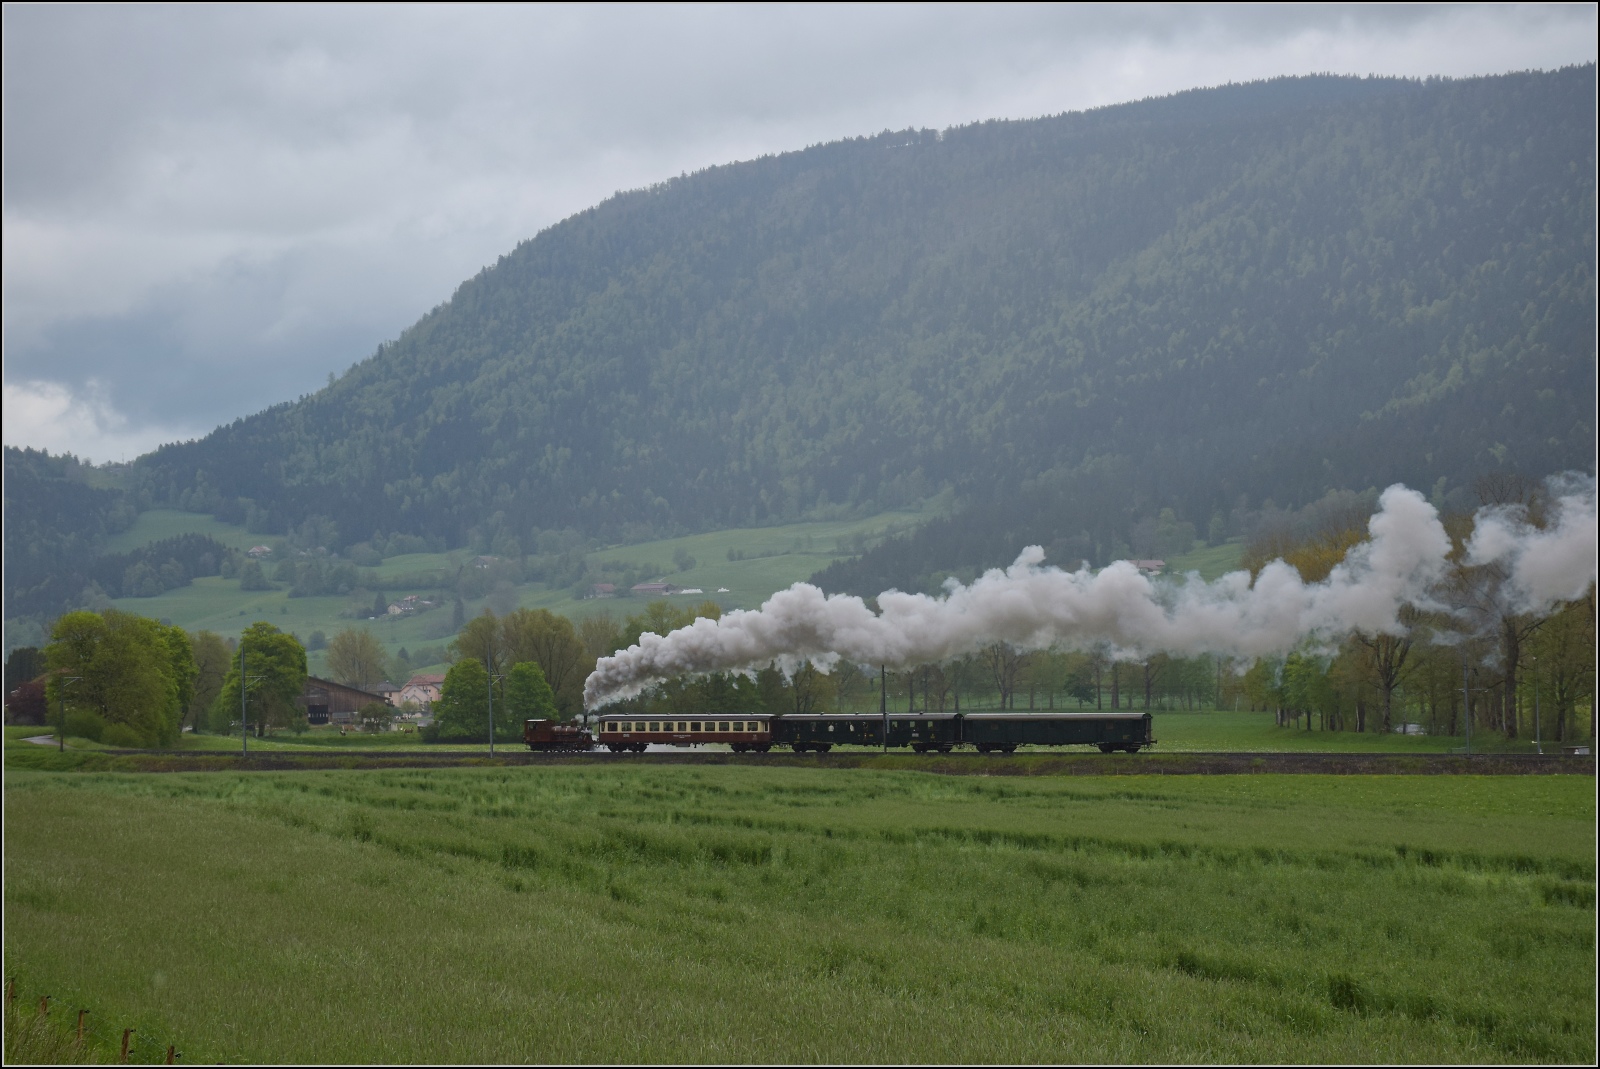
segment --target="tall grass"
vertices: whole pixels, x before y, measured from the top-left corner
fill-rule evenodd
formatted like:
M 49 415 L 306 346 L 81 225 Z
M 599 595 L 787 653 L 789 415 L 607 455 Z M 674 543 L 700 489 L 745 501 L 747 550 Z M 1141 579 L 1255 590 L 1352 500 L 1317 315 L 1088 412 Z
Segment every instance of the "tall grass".
M 1246 777 L 995 779 L 795 768 L 645 766 L 157 776 L 8 774 L 6 814 L 6 970 L 188 1038 L 192 1061 L 1593 1061 L 1594 784 L 1582 777 Z

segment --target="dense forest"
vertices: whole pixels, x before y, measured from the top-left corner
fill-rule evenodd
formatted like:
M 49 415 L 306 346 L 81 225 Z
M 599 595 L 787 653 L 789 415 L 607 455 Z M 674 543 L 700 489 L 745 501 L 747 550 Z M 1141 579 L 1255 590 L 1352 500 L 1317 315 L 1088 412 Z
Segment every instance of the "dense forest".
M 88 573 L 106 537 L 130 527 L 139 511 L 127 492 L 95 485 L 94 472 L 71 456 L 53 457 L 39 450 L 4 448 L 5 618 L 26 616 L 53 616 L 80 603 L 89 580 Z
M 1263 499 L 1303 504 L 1338 486 L 1460 487 L 1486 469 L 1539 473 L 1591 465 L 1595 439 L 1595 67 L 1455 81 L 1306 77 L 1230 86 L 1044 119 L 882 134 L 716 168 L 610 198 L 525 242 L 324 390 L 139 459 L 125 475 L 131 500 L 207 512 L 269 534 L 317 521 L 338 549 L 408 537 L 516 556 L 558 531 L 611 541 L 882 510 L 952 487 L 964 508 L 935 528 L 825 577 L 831 587 L 867 592 L 1010 560 L 1022 543 L 1041 542 L 1064 564 L 1122 555 L 1163 509 L 1204 536 Z M 51 529 L 47 518 L 19 529 L 7 451 L 7 599 L 49 581 L 52 549 L 14 547 Z

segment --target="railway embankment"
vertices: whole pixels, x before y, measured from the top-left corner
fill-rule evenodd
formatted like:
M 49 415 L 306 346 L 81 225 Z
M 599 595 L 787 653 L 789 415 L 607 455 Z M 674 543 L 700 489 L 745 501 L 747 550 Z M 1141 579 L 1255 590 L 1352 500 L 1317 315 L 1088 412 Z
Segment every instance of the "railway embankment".
M 515 767 L 582 764 L 621 765 L 742 765 L 914 771 L 950 775 L 1026 776 L 1318 774 L 1323 775 L 1595 775 L 1593 755 L 1477 754 L 1418 754 L 1243 752 L 1197 752 L 1121 754 L 1077 753 L 1023 753 L 1007 756 L 960 752 L 946 755 L 842 751 L 820 754 L 697 752 L 614 755 L 607 753 L 532 753 L 504 748 L 494 755 L 478 753 L 377 750 L 318 753 L 270 751 L 248 755 L 213 752 L 116 750 L 78 751 L 24 751 L 14 747 L 7 752 L 6 766 L 15 770 L 152 773 L 167 772 L 343 770 L 421 768 Z

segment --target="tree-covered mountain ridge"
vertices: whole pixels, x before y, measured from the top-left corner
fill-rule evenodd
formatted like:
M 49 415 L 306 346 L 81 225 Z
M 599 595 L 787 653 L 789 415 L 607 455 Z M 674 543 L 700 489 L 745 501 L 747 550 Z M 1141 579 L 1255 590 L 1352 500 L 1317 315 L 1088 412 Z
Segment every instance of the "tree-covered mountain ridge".
M 1307 502 L 1330 487 L 1461 481 L 1496 465 L 1536 473 L 1590 465 L 1594 447 L 1595 67 L 1462 80 L 1294 78 L 1205 90 L 1084 113 L 861 138 L 707 170 L 614 197 L 529 239 L 326 389 L 141 458 L 132 470 L 142 501 L 208 511 L 268 533 L 326 516 L 344 544 L 398 532 L 487 547 L 532 549 L 542 533 L 568 528 L 610 541 L 896 506 L 946 485 L 995 518 L 1048 497 L 1073 503 L 1063 534 L 1086 556 L 1102 555 L 1130 523 L 1164 505 L 1197 523 L 1247 497 Z

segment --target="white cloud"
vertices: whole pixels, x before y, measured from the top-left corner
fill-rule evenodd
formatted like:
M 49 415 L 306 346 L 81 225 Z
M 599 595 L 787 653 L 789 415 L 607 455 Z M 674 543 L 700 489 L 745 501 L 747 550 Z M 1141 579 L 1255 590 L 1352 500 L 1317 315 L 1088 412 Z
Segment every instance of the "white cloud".
M 57 383 L 32 381 L 3 385 L 3 433 L 5 445 L 38 447 L 56 454 L 70 453 L 87 462 L 119 462 L 129 460 L 164 443 L 194 437 L 196 432 L 149 424 L 135 427 L 107 401 L 103 383 L 91 379 L 79 395 Z

